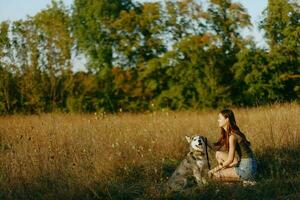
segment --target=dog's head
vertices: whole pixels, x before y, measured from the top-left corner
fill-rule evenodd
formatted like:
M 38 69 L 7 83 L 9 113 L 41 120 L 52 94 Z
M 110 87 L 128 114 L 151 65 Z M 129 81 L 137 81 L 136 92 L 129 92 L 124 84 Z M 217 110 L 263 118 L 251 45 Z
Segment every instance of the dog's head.
M 185 136 L 187 141 L 190 145 L 190 151 L 200 151 L 205 152 L 206 144 L 206 138 L 202 136 L 197 135 L 199 136 L 195 136 L 189 137 L 191 136 Z

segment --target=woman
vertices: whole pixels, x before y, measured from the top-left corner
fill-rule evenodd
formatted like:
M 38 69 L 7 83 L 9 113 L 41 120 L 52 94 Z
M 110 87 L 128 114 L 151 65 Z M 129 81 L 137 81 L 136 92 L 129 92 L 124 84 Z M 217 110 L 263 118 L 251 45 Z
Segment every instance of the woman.
M 208 172 L 209 177 L 219 180 L 226 181 L 240 181 L 238 180 L 247 181 L 253 181 L 255 177 L 257 168 L 257 164 L 250 146 L 250 142 L 246 138 L 244 134 L 240 131 L 236 123 L 233 111 L 227 109 L 223 109 L 219 114 L 218 119 L 218 123 L 221 130 L 221 136 L 217 142 L 209 146 L 213 146 L 213 149 L 216 149 L 216 158 L 218 162 L 218 166 Z M 219 151 L 223 146 L 226 151 Z

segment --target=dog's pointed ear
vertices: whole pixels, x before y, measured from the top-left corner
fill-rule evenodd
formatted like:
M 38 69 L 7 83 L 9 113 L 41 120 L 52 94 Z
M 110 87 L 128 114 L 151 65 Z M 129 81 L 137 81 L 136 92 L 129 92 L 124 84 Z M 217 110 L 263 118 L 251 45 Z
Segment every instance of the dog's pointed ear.
M 192 137 L 188 136 L 185 136 L 186 139 L 189 144 L 192 140 Z

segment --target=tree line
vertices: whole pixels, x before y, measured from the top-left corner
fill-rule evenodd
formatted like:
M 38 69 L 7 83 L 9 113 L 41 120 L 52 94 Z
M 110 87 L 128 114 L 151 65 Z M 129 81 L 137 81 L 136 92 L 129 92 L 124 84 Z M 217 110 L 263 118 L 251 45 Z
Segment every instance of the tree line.
M 241 32 L 252 26 L 249 15 L 243 5 L 229 0 L 208 0 L 200 2 L 196 0 L 189 0 L 140 3 L 129 0 L 74 0 L 72 7 L 68 8 L 60 1 L 54 1 L 46 8 L 33 16 L 29 16 L 24 20 L 0 22 L 0 114 L 53 112 L 54 111 L 71 112 L 89 112 L 104 111 L 108 112 L 156 110 L 166 108 L 175 110 L 188 109 L 218 108 L 228 106 L 253 106 L 276 102 L 299 101 L 300 93 L 300 7 L 296 0 L 269 0 L 259 26 L 265 33 L 266 48 L 258 47 L 253 38 L 241 36 Z M 86 61 L 86 71 L 74 71 L 72 59 L 75 55 L 83 55 Z

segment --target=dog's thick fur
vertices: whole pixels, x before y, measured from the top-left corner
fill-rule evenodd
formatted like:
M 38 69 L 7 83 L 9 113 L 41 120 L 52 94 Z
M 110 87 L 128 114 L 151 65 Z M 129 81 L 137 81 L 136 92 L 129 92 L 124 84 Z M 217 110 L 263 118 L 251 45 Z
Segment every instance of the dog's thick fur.
M 208 163 L 206 152 L 207 145 L 206 140 L 206 138 L 202 136 L 196 136 L 190 137 L 186 136 L 186 140 L 188 141 L 190 147 L 190 151 L 188 152 L 186 156 L 180 164 L 172 175 L 167 182 L 167 190 L 170 191 L 177 191 L 185 188 L 187 184 L 188 178 L 192 175 L 195 179 L 198 185 L 202 186 L 207 183 Z

